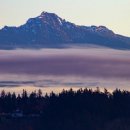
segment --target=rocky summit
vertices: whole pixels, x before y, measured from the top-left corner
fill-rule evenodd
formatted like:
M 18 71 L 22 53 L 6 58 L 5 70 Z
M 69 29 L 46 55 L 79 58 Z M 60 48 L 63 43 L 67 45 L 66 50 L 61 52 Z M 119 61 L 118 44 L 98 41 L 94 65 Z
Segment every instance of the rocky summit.
M 69 22 L 64 19 L 61 18 L 55 14 L 54 13 L 42 12 L 40 16 L 34 18 L 30 18 L 25 24 L 18 27 L 10 27 L 6 26 L 0 30 L 0 48 L 3 49 L 27 48 L 54 48 L 67 46 L 72 45 L 90 45 L 90 44 L 103 46 L 118 49 L 130 49 L 130 38 L 120 35 L 116 34 L 111 30 L 104 26 L 80 26 L 73 23 Z

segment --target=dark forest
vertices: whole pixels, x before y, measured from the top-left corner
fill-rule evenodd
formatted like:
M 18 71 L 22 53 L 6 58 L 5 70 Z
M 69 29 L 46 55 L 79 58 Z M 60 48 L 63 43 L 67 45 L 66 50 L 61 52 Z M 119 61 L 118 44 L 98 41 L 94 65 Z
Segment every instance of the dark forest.
M 21 95 L 17 95 L 14 93 L 7 93 L 3 90 L 0 95 L 0 130 L 57 130 L 130 130 L 130 91 L 122 91 L 118 89 L 115 90 L 111 93 L 104 89 L 103 93 L 98 87 L 96 90 L 89 89 L 85 89 L 79 89 L 78 91 L 74 91 L 71 89 L 68 91 L 64 90 L 58 94 L 53 93 L 43 95 L 41 89 L 37 92 L 35 91 L 30 94 L 29 95 L 25 89 Z

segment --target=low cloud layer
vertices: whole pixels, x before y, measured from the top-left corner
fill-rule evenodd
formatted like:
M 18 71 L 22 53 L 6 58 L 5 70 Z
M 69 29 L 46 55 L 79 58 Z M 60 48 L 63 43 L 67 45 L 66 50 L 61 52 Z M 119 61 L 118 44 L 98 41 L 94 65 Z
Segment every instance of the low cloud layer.
M 130 54 L 129 52 L 128 55 L 124 54 L 120 58 L 119 55 L 112 55 L 111 52 L 107 55 L 106 56 L 105 51 L 98 54 L 96 53 L 90 54 L 93 52 L 88 52 L 86 48 L 86 50 L 78 50 L 78 51 L 70 49 L 66 54 L 65 50 L 61 50 L 62 52 L 58 53 L 58 51 L 54 50 L 53 51 L 49 53 L 44 55 L 44 50 L 41 51 L 43 52 L 37 51 L 37 54 L 30 52 L 26 52 L 27 56 L 23 53 L 15 53 L 12 55 L 6 54 L 6 53 L 0 56 L 0 74 L 26 74 L 43 75 L 64 76 L 66 75 L 86 77 L 92 77 L 113 78 L 121 78 L 130 79 L 130 60 L 128 56 Z
M 76 80 L 76 77 L 80 77 L 80 79 L 92 79 L 96 79 L 98 80 L 90 83 L 93 84 L 98 85 L 94 83 L 96 82 L 97 83 L 100 79 L 116 81 L 118 80 L 122 80 L 122 82 L 129 81 L 130 79 L 130 52 L 128 51 L 123 51 L 108 49 L 92 48 L 94 49 L 88 48 L 90 49 L 54 49 L 32 50 L 22 50 L 4 51 L 0 51 L 0 86 L 7 86 L 12 84 L 17 87 L 17 82 L 5 82 L 12 79 L 12 75 L 18 75 L 21 79 L 19 79 L 19 83 L 18 84 L 28 84 L 35 85 L 39 82 L 34 81 L 30 81 L 30 79 L 27 80 L 27 82 L 20 81 L 21 80 L 23 75 L 29 77 L 29 75 L 33 75 L 35 77 L 42 76 L 47 77 L 51 76 L 56 78 L 57 77 L 65 77 L 67 80 L 67 77 L 71 77 Z M 73 79 L 73 82 L 69 82 L 61 83 L 61 82 L 58 84 L 64 85 L 73 86 L 77 83 Z M 79 86 L 84 85 L 83 80 L 82 82 L 78 82 Z M 41 86 L 44 84 L 44 79 L 40 79 L 42 81 Z M 55 83 L 51 83 L 56 85 L 58 85 Z M 3 75 L 7 75 L 5 76 L 3 78 Z

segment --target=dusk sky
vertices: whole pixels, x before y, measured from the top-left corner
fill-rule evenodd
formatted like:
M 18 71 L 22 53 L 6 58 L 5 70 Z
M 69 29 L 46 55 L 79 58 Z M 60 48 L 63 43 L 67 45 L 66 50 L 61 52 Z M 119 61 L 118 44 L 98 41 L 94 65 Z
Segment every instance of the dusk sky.
M 129 30 L 130 24 L 130 0 L 74 0 L 46 0 L 0 0 L 0 28 L 1 28 L 6 25 L 11 26 L 18 26 L 25 23 L 26 22 L 28 18 L 38 16 L 43 11 L 52 12 L 57 14 L 61 17 L 66 19 L 67 20 L 75 23 L 81 25 L 88 25 L 86 26 L 95 25 L 102 25 L 106 26 L 114 31 L 114 32 L 128 36 L 130 36 L 130 28 Z

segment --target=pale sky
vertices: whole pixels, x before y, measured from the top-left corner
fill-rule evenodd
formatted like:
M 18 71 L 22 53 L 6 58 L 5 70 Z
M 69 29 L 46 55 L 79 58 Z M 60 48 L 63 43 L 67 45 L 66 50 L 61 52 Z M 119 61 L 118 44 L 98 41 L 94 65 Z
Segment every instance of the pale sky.
M 11 26 L 18 26 L 24 24 L 27 20 L 29 18 L 38 16 L 43 11 L 52 12 L 58 14 L 60 17 L 64 18 L 69 21 L 80 25 L 84 25 L 88 26 L 93 25 L 102 25 L 106 26 L 111 29 L 116 33 L 122 34 L 128 36 L 130 36 L 130 0 L 0 0 L 0 28 L 1 28 L 6 25 Z

